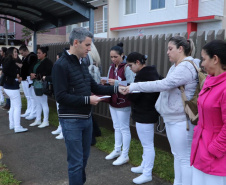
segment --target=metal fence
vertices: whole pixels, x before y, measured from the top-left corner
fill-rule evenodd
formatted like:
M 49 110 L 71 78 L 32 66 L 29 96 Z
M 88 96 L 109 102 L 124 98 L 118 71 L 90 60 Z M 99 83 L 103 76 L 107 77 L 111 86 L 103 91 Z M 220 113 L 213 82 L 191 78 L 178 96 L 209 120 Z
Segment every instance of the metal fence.
M 130 37 L 103 39 L 98 39 L 94 41 L 94 45 L 95 44 L 100 54 L 102 71 L 102 76 L 106 76 L 108 71 L 109 66 L 111 63 L 109 55 L 111 47 L 115 46 L 117 43 L 121 42 L 125 45 L 123 46 L 125 55 L 131 52 L 136 51 L 148 55 L 148 60 L 147 64 L 156 66 L 157 70 L 162 76 L 166 76 L 167 72 L 171 65 L 166 54 L 167 50 L 168 41 L 172 36 L 179 35 L 183 36 L 187 38 L 187 33 L 177 34 L 171 34 L 151 35 L 140 37 Z M 200 59 L 201 55 L 201 50 L 204 45 L 208 42 L 215 39 L 224 40 L 225 38 L 225 30 L 219 30 L 216 34 L 215 31 L 210 31 L 207 33 L 204 31 L 197 34 L 196 32 L 192 32 L 189 37 L 191 39 L 194 41 L 196 48 L 196 52 L 195 57 Z M 49 58 L 53 61 L 55 61 L 56 55 L 57 53 L 62 51 L 65 47 L 69 47 L 69 43 L 60 43 L 56 44 L 48 44 L 49 48 Z M 99 105 L 94 107 L 94 113 L 101 116 L 105 117 L 110 118 L 110 115 L 108 105 L 105 103 L 100 103 Z M 159 132 L 159 130 L 163 130 L 164 126 L 163 122 L 160 117 L 159 123 L 156 127 L 156 132 Z

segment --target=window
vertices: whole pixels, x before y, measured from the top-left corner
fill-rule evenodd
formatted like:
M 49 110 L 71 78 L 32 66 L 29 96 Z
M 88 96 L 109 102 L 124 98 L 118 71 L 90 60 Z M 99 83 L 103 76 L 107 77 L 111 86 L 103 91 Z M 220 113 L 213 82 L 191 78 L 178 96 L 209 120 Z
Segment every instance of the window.
M 188 0 L 176 0 L 176 6 L 188 4 Z
M 159 9 L 164 8 L 165 8 L 165 0 L 151 0 L 151 10 Z
M 107 32 L 108 24 L 108 8 L 109 7 L 105 6 L 103 8 L 103 32 Z
M 136 0 L 125 0 L 125 14 L 131 14 L 136 13 Z
M 89 21 L 85 21 L 87 22 L 82 22 L 82 27 L 87 28 L 89 27 Z

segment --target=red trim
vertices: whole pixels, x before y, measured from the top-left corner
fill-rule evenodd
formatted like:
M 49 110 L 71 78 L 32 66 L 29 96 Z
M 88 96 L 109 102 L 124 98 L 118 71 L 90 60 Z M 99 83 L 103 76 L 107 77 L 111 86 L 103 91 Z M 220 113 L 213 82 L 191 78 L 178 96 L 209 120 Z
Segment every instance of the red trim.
M 198 21 L 209 20 L 215 19 L 215 17 L 213 14 L 212 16 L 198 17 L 183 19 L 167 21 L 151 23 L 144 24 L 132 25 L 128 26 L 116 27 L 110 28 L 111 31 L 115 31 L 127 29 L 139 28 L 144 27 L 157 26 L 171 24 L 185 23 Z
M 198 17 L 198 11 L 199 5 L 199 1 L 195 0 L 188 0 L 188 18 L 194 18 Z M 188 38 L 190 34 L 193 31 L 197 31 L 197 23 L 189 22 L 187 24 L 187 28 Z
M 190 33 L 194 31 L 197 31 L 197 23 L 189 22 L 187 24 L 187 28 L 188 38 L 190 34 Z
M 193 18 L 198 17 L 198 15 L 199 1 L 197 0 L 188 0 L 188 18 Z

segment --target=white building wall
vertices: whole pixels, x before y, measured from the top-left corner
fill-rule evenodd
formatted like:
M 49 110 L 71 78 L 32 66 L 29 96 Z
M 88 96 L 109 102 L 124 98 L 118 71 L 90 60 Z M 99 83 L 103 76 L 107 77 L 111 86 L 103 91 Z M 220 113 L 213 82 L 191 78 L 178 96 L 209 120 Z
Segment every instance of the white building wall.
M 198 16 L 200 17 L 214 15 L 223 16 L 224 14 L 224 1 L 226 0 L 199 0 L 199 7 Z
M 197 32 L 198 34 L 203 31 L 207 31 L 206 32 L 205 34 L 207 35 L 208 31 L 212 30 L 216 30 L 215 31 L 216 34 L 221 28 L 222 30 L 222 21 L 218 21 L 216 22 L 212 22 L 198 23 L 197 28 Z
M 136 29 L 121 31 L 119 33 L 119 37 L 123 37 L 144 35 L 148 35 L 165 34 L 171 33 L 173 34 L 178 33 L 182 33 L 187 31 L 187 25 L 185 24 L 179 24 L 175 25 L 172 25 L 164 26 L 144 28 L 140 29 Z
M 174 20 L 182 19 L 186 19 L 187 17 L 187 3 L 186 5 L 176 6 L 176 0 L 166 0 L 165 8 L 161 9 L 154 10 L 150 10 L 150 0 L 137 0 L 136 8 L 136 13 L 134 14 L 125 15 L 125 0 L 120 0 L 119 5 L 119 11 L 118 9 L 119 15 L 119 27 L 124 26 L 134 25 L 141 24 L 158 22 Z

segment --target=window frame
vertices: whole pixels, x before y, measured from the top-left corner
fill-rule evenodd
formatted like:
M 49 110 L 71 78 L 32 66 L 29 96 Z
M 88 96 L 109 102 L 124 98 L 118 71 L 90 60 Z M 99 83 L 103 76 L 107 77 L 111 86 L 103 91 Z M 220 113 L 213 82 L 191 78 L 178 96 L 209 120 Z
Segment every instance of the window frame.
M 126 15 L 131 15 L 138 13 L 137 12 L 137 0 L 135 0 L 135 12 L 131 13 L 126 14 L 128 13 L 126 13 L 126 6 L 127 8 L 126 3 L 127 0 L 124 0 L 124 15 L 128 16 Z M 133 0 L 129 0 L 131 1 Z
M 149 1 L 150 4 L 149 9 L 150 7 L 150 11 L 154 11 L 159 10 L 166 9 L 166 0 L 165 1 L 165 6 L 162 8 L 160 8 L 152 9 L 152 0 Z

